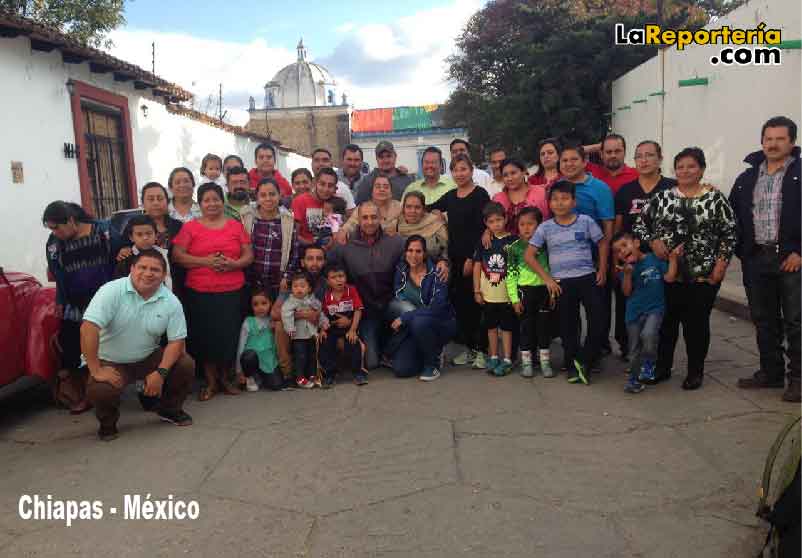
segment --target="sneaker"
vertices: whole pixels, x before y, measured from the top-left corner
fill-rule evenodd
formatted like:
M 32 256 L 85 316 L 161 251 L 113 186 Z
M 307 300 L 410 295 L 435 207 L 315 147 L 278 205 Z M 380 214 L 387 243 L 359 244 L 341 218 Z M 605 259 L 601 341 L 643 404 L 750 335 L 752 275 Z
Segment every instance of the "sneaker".
M 494 356 L 486 360 L 486 367 L 487 369 L 495 372 L 496 368 L 498 367 L 501 362 L 501 361 L 498 357 Z
M 655 366 L 654 379 L 652 380 L 642 382 L 648 385 L 655 385 L 662 382 L 666 381 L 670 379 L 672 374 L 672 370 L 662 370 L 656 367 Z
M 333 374 L 329 374 L 324 376 L 322 383 L 322 388 L 325 389 L 329 389 L 334 387 L 336 382 L 336 376 Z
M 581 364 L 578 360 L 574 360 L 574 364 L 577 374 L 579 382 L 580 382 L 586 385 L 590 385 L 590 378 L 583 364 Z
M 638 376 L 638 381 L 643 383 L 654 382 L 655 378 L 655 362 L 648 360 L 643 362 L 640 372 Z
M 366 373 L 364 372 L 359 372 L 354 375 L 353 382 L 358 386 L 360 386 L 368 384 L 368 377 Z
M 461 353 L 451 360 L 454 365 L 461 366 L 467 365 L 473 362 L 476 357 L 475 352 L 472 350 L 468 349 Z
M 629 379 L 624 388 L 625 392 L 634 394 L 642 392 L 646 387 L 641 383 L 638 380 L 633 374 Z
M 168 422 L 177 426 L 187 426 L 192 425 L 193 421 L 191 416 L 182 410 L 172 412 L 160 411 L 158 415 L 162 421 Z
M 101 441 L 105 441 L 107 442 L 116 439 L 119 435 L 117 428 L 114 426 L 108 429 L 101 427 L 98 431 L 98 437 Z
M 531 361 L 527 362 L 523 362 L 521 368 L 520 375 L 525 378 L 530 378 L 534 377 L 534 370 L 533 365 Z
M 571 384 L 579 383 L 580 381 L 579 375 L 574 371 L 570 371 L 567 378 L 567 382 Z
M 486 361 L 485 356 L 482 352 L 478 351 L 474 353 L 475 355 L 472 366 L 473 369 L 487 369 L 488 367 Z
M 310 380 L 303 376 L 296 377 L 296 386 L 303 389 L 310 389 L 314 388 L 314 383 L 310 381 Z
M 500 377 L 505 376 L 509 373 L 512 368 L 512 362 L 507 360 L 503 360 L 493 369 L 495 376 Z
M 255 392 L 259 390 L 259 386 L 256 381 L 255 378 L 251 377 L 247 377 L 246 380 L 246 390 L 249 392 Z
M 429 367 L 424 368 L 418 379 L 422 381 L 428 381 L 426 382 L 437 380 L 440 376 L 440 372 L 437 368 L 429 366 Z
M 553 369 L 549 360 L 540 360 L 540 367 L 542 374 L 544 378 L 552 378 L 555 376 L 555 372 Z

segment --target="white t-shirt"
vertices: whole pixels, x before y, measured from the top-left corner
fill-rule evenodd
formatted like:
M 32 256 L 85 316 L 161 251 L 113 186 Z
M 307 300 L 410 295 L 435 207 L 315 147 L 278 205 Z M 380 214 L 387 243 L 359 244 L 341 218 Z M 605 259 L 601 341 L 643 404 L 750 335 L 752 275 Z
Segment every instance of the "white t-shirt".
M 351 190 L 345 182 L 338 181 L 335 196 L 340 198 L 344 200 L 346 204 L 346 210 L 350 211 L 356 207 L 354 198 Z
M 503 182 L 499 181 L 493 179 L 485 188 L 488 193 L 492 201 L 495 195 L 503 191 L 504 187 Z

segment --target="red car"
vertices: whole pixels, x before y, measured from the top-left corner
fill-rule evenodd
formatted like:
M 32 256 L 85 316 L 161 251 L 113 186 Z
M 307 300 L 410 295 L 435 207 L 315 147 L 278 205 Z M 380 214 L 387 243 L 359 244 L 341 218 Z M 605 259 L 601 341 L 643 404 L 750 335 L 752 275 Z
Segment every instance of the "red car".
M 16 272 L 6 272 L 0 267 L 0 354 L 3 358 L 0 362 L 0 393 L 6 387 L 20 380 L 43 380 L 54 385 L 59 363 L 57 341 L 61 318 L 55 302 L 55 288 L 43 286 L 37 279 L 30 275 Z

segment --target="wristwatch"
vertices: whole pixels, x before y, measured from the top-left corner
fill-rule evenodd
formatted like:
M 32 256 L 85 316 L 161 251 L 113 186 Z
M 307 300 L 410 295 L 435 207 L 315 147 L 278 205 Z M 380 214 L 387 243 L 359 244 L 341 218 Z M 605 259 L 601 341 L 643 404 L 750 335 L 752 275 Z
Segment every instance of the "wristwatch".
M 169 372 L 168 368 L 160 367 L 156 369 L 156 370 L 162 378 L 163 380 L 167 378 Z

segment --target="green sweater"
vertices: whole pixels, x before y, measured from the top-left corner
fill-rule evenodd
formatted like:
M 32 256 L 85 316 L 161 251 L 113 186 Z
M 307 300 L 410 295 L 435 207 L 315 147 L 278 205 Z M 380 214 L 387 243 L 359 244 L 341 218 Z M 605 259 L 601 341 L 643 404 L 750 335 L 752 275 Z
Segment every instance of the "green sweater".
M 525 262 L 524 255 L 529 243 L 521 238 L 508 246 L 508 267 L 506 283 L 508 293 L 511 303 L 515 304 L 520 302 L 518 286 L 544 286 L 545 284 L 539 275 L 533 271 L 529 265 Z M 548 271 L 548 257 L 546 251 L 540 251 L 537 257 L 538 261 L 543 268 Z

